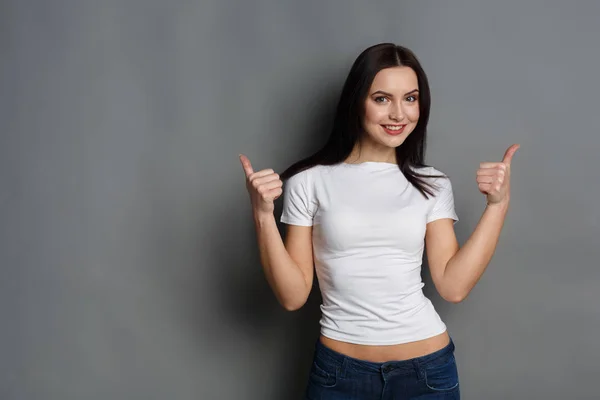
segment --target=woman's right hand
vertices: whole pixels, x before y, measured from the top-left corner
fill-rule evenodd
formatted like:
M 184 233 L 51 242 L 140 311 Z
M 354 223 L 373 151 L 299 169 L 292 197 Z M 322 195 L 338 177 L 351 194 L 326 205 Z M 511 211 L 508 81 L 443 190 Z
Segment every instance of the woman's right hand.
M 279 178 L 279 175 L 275 173 L 272 169 L 266 169 L 256 172 L 254 172 L 249 159 L 245 155 L 240 155 L 240 160 L 246 176 L 246 186 L 249 193 L 254 214 L 258 216 L 274 213 L 274 200 L 281 196 L 283 183 Z

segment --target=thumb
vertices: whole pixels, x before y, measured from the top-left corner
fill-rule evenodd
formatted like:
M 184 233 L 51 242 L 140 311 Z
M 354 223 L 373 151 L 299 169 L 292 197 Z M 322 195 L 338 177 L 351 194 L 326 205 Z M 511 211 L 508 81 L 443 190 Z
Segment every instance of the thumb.
M 520 147 L 520 145 L 518 144 L 512 144 L 506 151 L 504 155 L 503 162 L 509 165 L 511 164 L 513 156 Z
M 254 172 L 250 161 L 245 155 L 241 154 L 239 155 L 240 161 L 241 163 L 245 173 L 246 177 L 248 177 Z

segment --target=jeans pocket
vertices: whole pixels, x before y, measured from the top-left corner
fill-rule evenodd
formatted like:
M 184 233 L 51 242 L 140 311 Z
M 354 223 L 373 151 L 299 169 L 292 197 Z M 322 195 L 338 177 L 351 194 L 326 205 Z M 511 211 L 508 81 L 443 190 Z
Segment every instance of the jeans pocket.
M 334 387 L 337 383 L 337 367 L 333 365 L 329 365 L 323 362 L 316 357 L 312 364 L 309 377 L 312 382 L 320 386 L 329 388 Z
M 459 386 L 459 383 L 457 367 L 454 355 L 452 354 L 444 360 L 444 363 L 425 366 L 424 369 L 425 384 L 429 389 L 437 392 L 444 391 L 451 391 L 455 389 Z

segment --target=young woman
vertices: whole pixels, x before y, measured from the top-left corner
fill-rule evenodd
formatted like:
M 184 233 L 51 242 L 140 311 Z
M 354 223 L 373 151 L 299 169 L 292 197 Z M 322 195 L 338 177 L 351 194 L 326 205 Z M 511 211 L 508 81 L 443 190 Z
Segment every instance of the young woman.
M 362 52 L 353 64 L 342 91 L 330 137 L 324 147 L 313 155 L 294 164 L 279 176 L 271 168 L 254 172 L 247 157 L 240 155 L 252 204 L 261 260 L 267 280 L 279 302 L 288 310 L 296 310 L 305 303 L 311 289 L 315 268 L 322 296 L 321 334 L 316 346 L 306 394 L 307 399 L 460 399 L 459 382 L 453 342 L 431 302 L 422 292 L 421 265 L 425 247 L 434 285 L 443 299 L 456 304 L 465 299 L 480 278 L 494 253 L 510 201 L 510 163 L 519 145 L 511 145 L 501 162 L 482 162 L 476 176 L 479 189 L 488 198 L 485 210 L 473 233 L 463 246 L 459 247 L 454 230 L 456 216 L 451 182 L 442 172 L 424 163 L 426 132 L 430 109 L 430 94 L 427 78 L 418 60 L 408 48 L 386 43 L 373 46 Z M 284 243 L 276 226 L 273 201 L 283 194 L 282 222 L 288 224 Z

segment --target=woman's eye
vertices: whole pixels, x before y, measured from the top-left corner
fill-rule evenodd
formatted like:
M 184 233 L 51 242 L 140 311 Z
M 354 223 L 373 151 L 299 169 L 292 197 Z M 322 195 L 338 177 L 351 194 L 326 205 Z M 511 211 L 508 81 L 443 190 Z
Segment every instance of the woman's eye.
M 375 102 L 381 103 L 385 101 L 386 100 L 388 100 L 385 97 L 381 96 L 380 97 L 376 97 L 375 100 Z
M 407 97 L 407 99 L 409 102 L 413 102 L 417 101 L 417 97 L 415 96 L 411 96 Z

